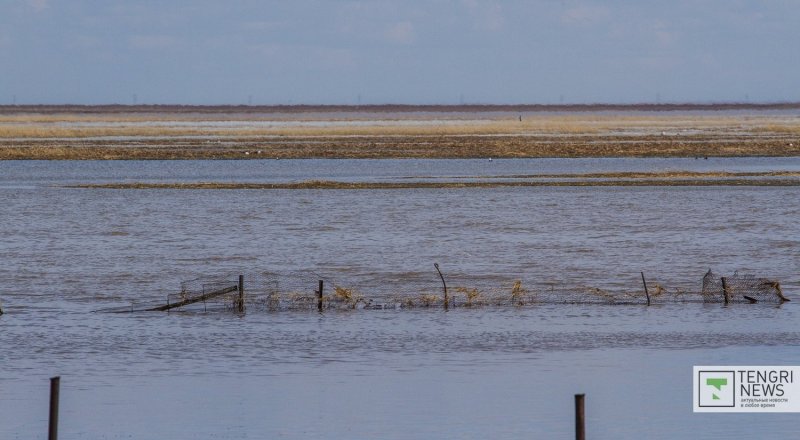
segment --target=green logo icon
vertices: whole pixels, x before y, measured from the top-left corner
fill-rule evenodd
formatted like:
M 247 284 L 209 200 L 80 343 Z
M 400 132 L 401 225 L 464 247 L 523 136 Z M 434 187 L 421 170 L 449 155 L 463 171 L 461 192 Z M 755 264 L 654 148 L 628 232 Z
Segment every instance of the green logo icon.
M 726 386 L 728 382 L 726 378 L 706 378 L 706 385 L 716 388 L 719 391 L 721 391 L 722 386 Z M 720 397 L 716 394 L 712 392 L 712 400 L 720 400 Z

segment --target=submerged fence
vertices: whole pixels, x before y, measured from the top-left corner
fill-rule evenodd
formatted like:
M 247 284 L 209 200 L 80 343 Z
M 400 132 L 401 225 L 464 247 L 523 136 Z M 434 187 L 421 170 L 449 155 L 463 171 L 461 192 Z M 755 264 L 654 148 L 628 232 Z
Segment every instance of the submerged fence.
M 482 276 L 442 272 L 436 264 L 435 270 L 424 272 L 384 273 L 369 276 L 361 275 L 349 277 L 342 273 L 337 276 L 309 271 L 233 273 L 201 277 L 180 282 L 180 290 L 167 296 L 166 303 L 158 306 L 135 309 L 165 311 L 177 308 L 199 310 L 226 308 L 242 312 L 246 310 L 260 310 L 395 309 L 429 307 L 447 308 L 489 306 L 523 306 L 539 304 L 640 304 L 645 305 L 675 303 L 766 303 L 779 304 L 788 300 L 777 281 L 749 275 L 718 276 L 709 270 L 702 279 L 698 278 L 694 282 L 666 284 L 647 279 L 641 273 L 641 282 L 622 287 L 602 288 L 559 281 L 543 281 L 534 277 Z

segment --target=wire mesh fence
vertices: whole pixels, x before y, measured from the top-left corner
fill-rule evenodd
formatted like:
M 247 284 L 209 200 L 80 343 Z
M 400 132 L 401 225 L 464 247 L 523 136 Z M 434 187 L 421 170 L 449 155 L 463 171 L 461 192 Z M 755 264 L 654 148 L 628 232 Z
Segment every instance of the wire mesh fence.
M 231 273 L 200 277 L 180 282 L 180 291 L 167 295 L 167 304 L 142 310 L 211 309 L 282 311 L 287 310 L 370 309 L 397 309 L 429 307 L 525 306 L 539 304 L 630 304 L 709 303 L 762 303 L 779 304 L 788 300 L 777 281 L 752 275 L 718 276 L 709 270 L 702 279 L 681 283 L 663 283 L 642 278 L 640 283 L 619 284 L 603 288 L 557 280 L 544 280 L 530 276 L 473 275 L 461 273 L 440 273 L 436 271 L 348 275 L 342 274 L 334 275 L 312 271 Z

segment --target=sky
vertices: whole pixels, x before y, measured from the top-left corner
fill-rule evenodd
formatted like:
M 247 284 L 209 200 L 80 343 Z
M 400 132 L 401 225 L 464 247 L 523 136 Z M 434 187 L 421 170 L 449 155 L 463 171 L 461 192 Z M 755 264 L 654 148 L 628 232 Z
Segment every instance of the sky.
M 520 104 L 673 102 L 757 102 L 800 101 L 800 0 L 716 0 L 626 1 L 542 0 L 538 1 L 422 0 L 347 1 L 187 0 L 0 0 L 0 104 L 366 104 L 444 104 L 475 103 Z

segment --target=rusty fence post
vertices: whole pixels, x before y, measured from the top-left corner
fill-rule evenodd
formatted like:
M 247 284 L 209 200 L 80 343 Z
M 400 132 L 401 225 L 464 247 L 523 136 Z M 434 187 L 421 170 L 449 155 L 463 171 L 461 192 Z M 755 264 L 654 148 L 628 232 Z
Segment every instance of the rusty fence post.
M 60 384 L 60 376 L 57 376 L 50 379 L 50 396 L 49 419 L 48 440 L 57 440 L 59 404 Z
M 575 428 L 576 440 L 585 440 L 585 417 L 584 406 L 585 394 L 575 394 Z
M 244 275 L 240 274 L 238 280 L 238 297 L 237 306 L 239 314 L 244 312 Z

